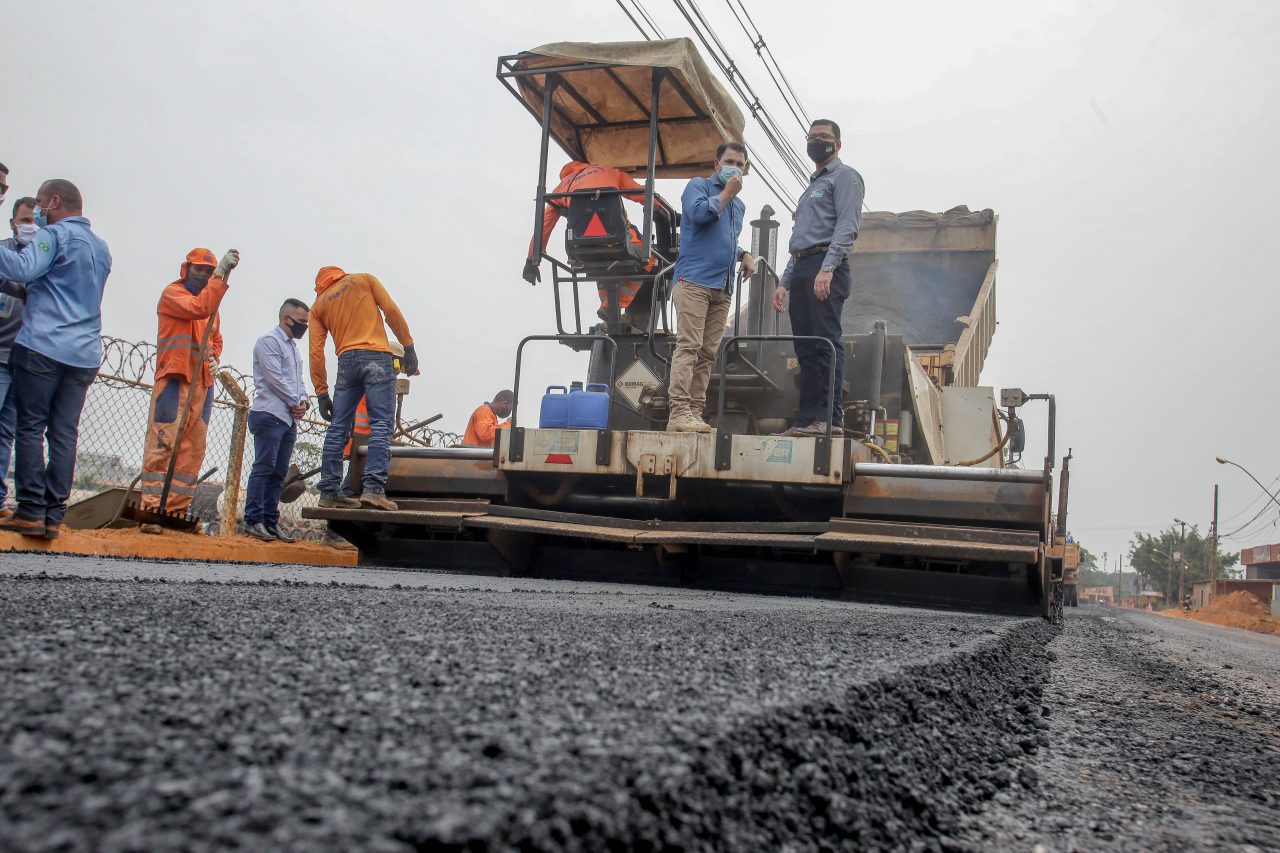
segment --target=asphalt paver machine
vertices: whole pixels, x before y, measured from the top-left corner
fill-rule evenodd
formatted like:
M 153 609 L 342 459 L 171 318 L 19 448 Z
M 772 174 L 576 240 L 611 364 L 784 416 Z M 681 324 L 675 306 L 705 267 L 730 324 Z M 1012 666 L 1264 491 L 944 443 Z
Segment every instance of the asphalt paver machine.
M 719 142 L 743 139 L 743 117 L 687 38 L 648 42 L 552 44 L 498 59 L 497 77 L 542 126 L 531 260 L 549 269 L 556 332 L 527 337 L 514 348 L 516 404 L 496 448 L 393 447 L 388 489 L 400 511 L 306 509 L 359 547 L 361 564 L 547 577 L 694 585 L 1060 617 L 1067 477 L 1055 478 L 1055 401 L 1051 395 L 979 386 L 978 378 L 995 330 L 996 217 L 990 210 L 866 214 L 853 256 L 853 296 L 845 303 L 843 341 L 830 355 L 845 360 L 844 435 L 778 436 L 798 415 L 798 363 L 787 315 L 773 312 L 769 298 L 776 285 L 778 223 L 768 207 L 751 226 L 757 273 L 735 290 L 735 306 L 712 376 L 705 415 L 715 433 L 665 433 L 667 375 L 675 342 L 671 275 L 679 249 L 679 214 L 655 192 L 655 180 L 708 174 Z M 551 341 L 590 355 L 585 381 L 608 386 L 608 418 L 600 429 L 543 429 L 518 392 L 528 344 Z M 643 181 L 643 216 L 633 225 L 620 188 L 547 192 L 551 142 L 574 160 L 621 169 Z M 1048 451 L 1038 467 L 1021 466 L 1025 434 L 1020 412 L 1032 400 L 1048 404 Z M 560 204 L 566 221 L 564 258 L 541 251 L 542 213 L 548 201 Z M 630 312 L 621 312 L 617 292 L 626 282 L 642 285 Z M 597 289 L 609 298 L 597 317 Z

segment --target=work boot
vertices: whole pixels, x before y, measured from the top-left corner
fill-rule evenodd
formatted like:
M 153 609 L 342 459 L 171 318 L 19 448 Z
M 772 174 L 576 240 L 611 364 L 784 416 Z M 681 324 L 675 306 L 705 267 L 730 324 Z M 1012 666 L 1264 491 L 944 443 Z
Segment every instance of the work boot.
M 696 433 L 705 431 L 702 428 L 707 426 L 687 412 L 672 415 L 667 423 L 666 432 Z
M 776 433 L 771 434 L 771 437 L 799 437 L 807 434 L 808 425 L 801 426 L 797 425 Z
M 43 537 L 48 540 L 55 540 L 60 536 L 61 528 L 61 524 L 59 523 L 52 524 L 46 523 Z
M 827 422 L 815 422 L 807 426 L 794 429 L 793 435 L 800 437 L 825 437 L 827 430 Z M 839 426 L 832 426 L 831 435 L 835 437 L 843 435 L 843 429 Z
M 273 541 L 276 537 L 261 523 L 245 524 L 244 533 L 262 541 Z
M 361 507 L 361 502 L 355 498 L 337 495 L 321 495 L 318 502 L 318 506 L 322 508 L 336 508 L 357 509 Z
M 21 535 L 31 537 L 44 537 L 46 528 L 45 522 L 24 519 L 15 515 L 0 521 L 0 530 L 19 533 Z
M 163 529 L 161 525 L 150 523 L 145 523 L 139 526 L 140 532 L 150 535 L 160 535 L 163 533 Z
M 284 534 L 276 524 L 266 525 L 262 525 L 273 538 L 283 543 L 290 544 L 297 542 L 296 538 Z
M 359 499 L 359 503 L 364 506 L 386 511 L 395 511 L 399 508 L 396 503 L 386 498 L 385 493 L 369 492 L 364 492 Z
M 338 550 L 348 551 L 357 550 L 355 546 L 340 536 L 334 533 L 327 529 L 321 541 L 322 544 Z

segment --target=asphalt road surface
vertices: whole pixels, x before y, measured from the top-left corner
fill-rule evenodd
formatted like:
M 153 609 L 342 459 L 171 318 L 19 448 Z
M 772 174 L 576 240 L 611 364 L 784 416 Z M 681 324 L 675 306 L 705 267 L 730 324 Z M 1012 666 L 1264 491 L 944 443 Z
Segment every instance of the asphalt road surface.
M 1078 610 L 1062 635 L 1036 620 L 685 590 L 364 570 L 192 565 L 10 555 L 0 565 L 0 850 L 461 849 L 1127 849 L 1274 846 L 1277 829 L 1276 689 L 1280 688 L 1280 648 L 1265 638 L 1137 614 L 1114 618 Z

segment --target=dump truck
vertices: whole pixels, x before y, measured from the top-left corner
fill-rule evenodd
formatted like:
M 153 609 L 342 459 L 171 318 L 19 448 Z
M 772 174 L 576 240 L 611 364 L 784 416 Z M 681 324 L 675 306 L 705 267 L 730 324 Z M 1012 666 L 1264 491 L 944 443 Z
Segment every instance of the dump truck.
M 983 386 L 978 380 L 996 328 L 997 217 L 991 210 L 865 214 L 852 256 L 853 294 L 844 304 L 841 346 L 824 341 L 832 359 L 844 360 L 843 433 L 804 437 L 781 435 L 798 417 L 798 338 L 769 301 L 778 281 L 778 221 L 767 207 L 751 225 L 756 274 L 740 285 L 709 389 L 705 416 L 715 433 L 666 433 L 668 373 L 675 342 L 672 269 L 679 252 L 679 213 L 656 192 L 655 180 L 705 174 L 721 141 L 743 138 L 742 115 L 686 38 L 634 43 L 558 43 L 499 58 L 497 77 L 542 125 L 532 262 L 549 264 L 555 331 L 530 335 L 513 346 L 515 403 L 495 448 L 393 447 L 387 488 L 400 510 L 306 509 L 359 547 L 361 564 L 547 577 L 676 584 L 776 593 L 838 596 L 904 604 L 1061 616 L 1063 559 L 1055 541 L 1065 530 L 1065 477 L 1055 513 L 1055 402 L 1052 395 Z M 548 344 L 568 347 L 586 356 L 585 382 L 609 394 L 606 421 L 587 428 L 541 428 L 520 391 L 526 361 Z M 553 140 L 571 159 L 623 168 L 645 181 L 641 246 L 633 242 L 621 191 L 548 192 L 549 147 Z M 1047 454 L 1024 467 L 1022 408 L 1034 400 L 1048 403 Z M 622 315 L 615 297 L 596 321 L 596 292 L 643 280 L 649 322 Z M 548 201 L 562 204 L 566 221 L 564 257 L 540 251 L 541 211 Z M 828 388 L 830 413 L 838 397 Z

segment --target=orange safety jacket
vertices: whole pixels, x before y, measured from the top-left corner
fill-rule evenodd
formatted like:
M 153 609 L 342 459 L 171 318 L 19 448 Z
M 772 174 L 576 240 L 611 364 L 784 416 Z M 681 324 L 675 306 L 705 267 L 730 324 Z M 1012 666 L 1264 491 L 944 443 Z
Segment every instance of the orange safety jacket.
M 367 407 L 367 398 L 362 396 L 357 407 L 353 427 L 353 437 L 348 439 L 343 452 L 343 458 L 350 459 L 355 434 L 367 436 L 371 434 L 370 422 Z
M 491 447 L 495 446 L 497 431 L 503 427 L 487 401 L 479 407 L 472 413 L 464 434 L 463 442 L 464 446 L 481 447 Z
M 399 308 L 376 277 L 365 273 L 346 274 L 340 267 L 322 267 L 316 278 L 316 298 L 310 313 L 309 358 L 313 385 L 317 396 L 328 392 L 324 346 L 328 334 L 332 333 L 337 355 L 353 350 L 362 350 L 391 353 L 384 324 L 389 325 L 400 343 L 406 348 L 414 344 L 406 322 Z
M 157 306 L 158 322 L 157 354 L 155 376 L 157 380 L 166 376 L 179 376 L 188 382 L 192 381 L 194 366 L 199 356 L 199 348 L 208 323 L 213 322 L 213 327 L 208 339 L 206 355 L 219 360 L 223 350 L 223 339 L 216 313 L 228 287 L 223 279 L 212 276 L 199 294 L 193 294 L 180 279 L 169 284 L 162 292 Z M 200 366 L 200 384 L 213 385 L 213 375 L 206 362 Z M 184 279 L 186 267 L 185 262 L 182 267 Z
M 562 168 L 560 175 L 562 179 L 552 192 L 560 193 L 591 189 L 614 189 L 635 191 L 624 194 L 624 198 L 643 204 L 645 199 L 645 189 L 627 174 L 615 168 L 589 164 L 578 161 L 571 161 Z M 547 202 L 543 215 L 542 246 L 545 250 L 552 232 L 561 215 L 568 210 L 570 199 L 552 199 Z M 532 258 L 532 242 L 528 257 Z

